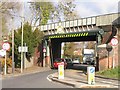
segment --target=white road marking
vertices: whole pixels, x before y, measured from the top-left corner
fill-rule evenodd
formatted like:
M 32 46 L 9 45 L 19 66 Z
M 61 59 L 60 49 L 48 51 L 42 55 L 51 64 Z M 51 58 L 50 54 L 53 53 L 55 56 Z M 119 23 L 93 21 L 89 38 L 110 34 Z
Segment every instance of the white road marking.
M 52 81 L 49 77 L 51 76 L 51 74 L 47 76 L 47 80 L 51 82 Z

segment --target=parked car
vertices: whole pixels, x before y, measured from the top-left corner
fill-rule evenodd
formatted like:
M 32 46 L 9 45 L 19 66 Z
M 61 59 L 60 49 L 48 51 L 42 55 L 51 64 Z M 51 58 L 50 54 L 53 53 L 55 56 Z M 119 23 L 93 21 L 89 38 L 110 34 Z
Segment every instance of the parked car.
M 67 64 L 67 68 L 72 68 L 73 65 L 72 60 L 71 58 L 67 58 L 65 59 Z
M 75 64 L 79 64 L 80 63 L 80 59 L 78 58 L 74 58 L 76 59 L 73 59 L 72 63 Z
M 61 64 L 62 61 L 64 64 L 64 66 L 65 70 L 67 66 L 67 62 L 64 60 L 66 59 L 58 58 L 56 59 L 55 59 L 53 64 L 53 68 L 57 69 L 59 64 Z

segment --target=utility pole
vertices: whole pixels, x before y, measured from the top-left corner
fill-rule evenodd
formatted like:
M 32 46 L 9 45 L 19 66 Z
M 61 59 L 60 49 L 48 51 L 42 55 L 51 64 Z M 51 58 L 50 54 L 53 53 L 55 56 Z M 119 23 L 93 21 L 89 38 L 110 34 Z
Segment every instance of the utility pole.
M 14 61 L 14 29 L 12 27 L 12 73 L 14 73 L 15 64 Z M 13 18 L 12 16 L 12 20 L 13 22 Z
M 21 54 L 21 74 L 23 71 L 23 29 L 24 27 L 23 26 L 24 22 L 23 24 L 24 20 L 24 15 L 23 17 L 24 13 L 24 3 L 23 1 L 22 12 L 22 29 L 21 42 L 21 49 L 22 47 Z
M 21 54 L 21 74 L 23 71 L 23 21 L 22 24 L 22 30 L 21 43 L 21 49 L 22 47 Z

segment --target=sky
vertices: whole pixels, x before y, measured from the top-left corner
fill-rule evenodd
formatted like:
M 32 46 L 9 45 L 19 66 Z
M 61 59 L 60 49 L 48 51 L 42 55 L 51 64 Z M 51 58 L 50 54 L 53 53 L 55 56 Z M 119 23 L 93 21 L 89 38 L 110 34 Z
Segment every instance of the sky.
M 94 16 L 106 14 L 113 13 L 117 13 L 118 11 L 118 4 L 119 0 L 75 0 L 74 2 L 76 6 L 75 9 L 75 10 L 80 17 L 82 18 Z M 23 4 L 25 5 L 24 8 L 24 15 L 26 20 L 29 20 L 30 18 L 30 14 L 31 16 L 30 12 L 29 7 L 27 3 Z M 15 27 L 15 28 L 20 27 L 21 23 L 21 18 L 16 18 L 14 23 L 16 24 Z M 58 0 L 51 0 L 54 2 L 58 2 Z M 27 2 L 31 0 L 29 0 L 24 0 L 24 2 Z M 42 0 L 38 0 L 36 1 L 40 1 Z
M 120 0 L 100 0 L 102 1 L 98 0 L 83 0 L 85 1 L 81 0 L 75 0 L 76 2 L 76 9 L 78 13 L 80 16 L 81 17 L 87 17 L 100 15 L 105 14 L 113 13 L 118 12 L 118 1 Z

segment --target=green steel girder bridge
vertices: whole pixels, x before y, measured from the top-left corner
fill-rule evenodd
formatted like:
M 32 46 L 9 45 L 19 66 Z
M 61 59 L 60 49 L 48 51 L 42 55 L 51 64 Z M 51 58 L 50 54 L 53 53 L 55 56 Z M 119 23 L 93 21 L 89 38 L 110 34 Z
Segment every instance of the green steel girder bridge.
M 39 26 L 39 29 L 44 33 L 43 48 L 47 49 L 45 50 L 47 51 L 43 52 L 43 66 L 52 66 L 55 58 L 60 58 L 61 56 L 61 43 L 64 42 L 72 42 L 89 41 L 96 41 L 96 48 L 97 46 L 98 45 L 105 44 L 109 43 L 112 38 L 116 35 L 119 25 L 120 27 L 119 18 L 119 14 L 117 13 L 111 13 L 113 14 L 108 14 L 97 16 L 90 17 L 77 19 L 75 20 L 66 21 L 60 22 L 44 25 Z M 96 60 L 97 64 L 98 64 L 98 60 Z M 96 57 L 98 57 L 97 55 Z M 100 65 L 96 65 L 98 66 Z

